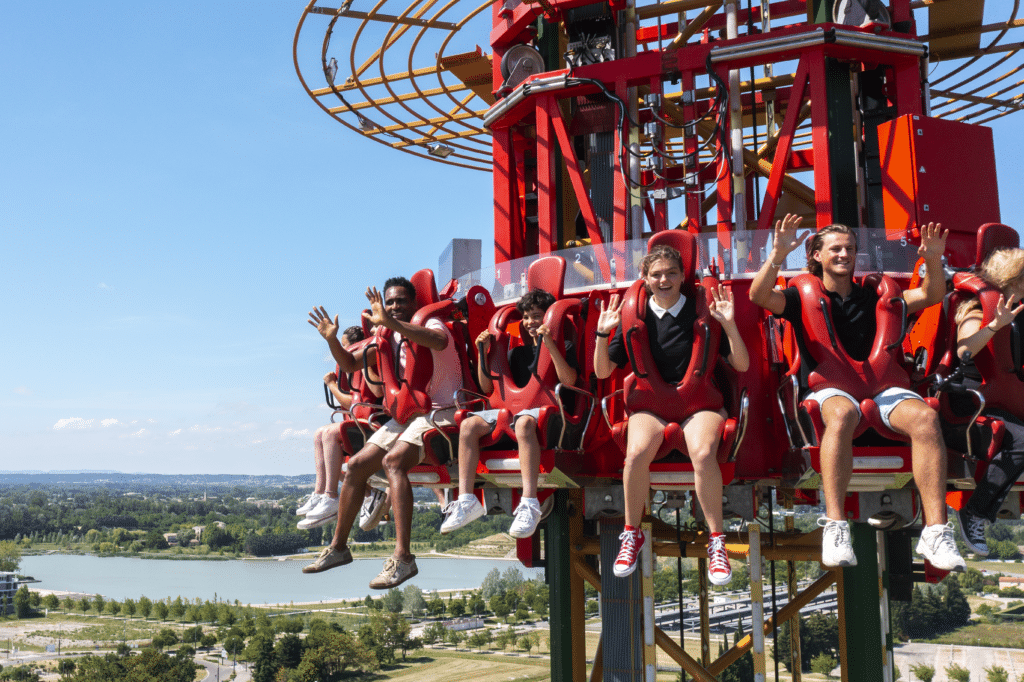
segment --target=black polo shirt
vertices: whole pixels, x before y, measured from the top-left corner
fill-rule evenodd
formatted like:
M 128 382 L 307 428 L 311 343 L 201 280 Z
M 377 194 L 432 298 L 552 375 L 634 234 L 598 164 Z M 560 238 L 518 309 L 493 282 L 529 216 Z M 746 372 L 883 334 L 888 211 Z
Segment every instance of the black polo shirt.
M 521 388 L 527 385 L 531 377 L 537 370 L 541 342 L 534 340 L 534 342 L 511 348 L 508 353 L 508 360 L 513 381 L 517 387 Z M 571 340 L 566 340 L 564 346 L 565 351 L 563 355 L 568 365 L 573 369 L 577 369 L 577 363 L 575 347 Z
M 826 292 L 830 299 L 832 322 L 838 341 L 853 360 L 862 361 L 867 359 L 875 339 L 876 329 L 875 311 L 878 300 L 877 291 L 854 284 L 850 294 L 846 299 L 835 292 Z M 810 373 L 818 365 L 806 347 L 806 336 L 801 316 L 801 299 L 797 288 L 790 287 L 781 291 L 785 297 L 785 307 L 782 313 L 776 316 L 789 321 L 794 327 L 801 358 L 800 381 L 802 386 L 807 386 L 807 380 Z
M 661 318 L 648 306 L 644 318 L 649 340 L 650 350 L 656 366 L 663 380 L 669 383 L 677 383 L 683 379 L 691 358 L 693 342 L 693 326 L 696 315 L 696 306 L 694 298 L 687 296 L 676 317 L 667 311 Z M 610 360 L 620 368 L 625 367 L 629 361 L 623 338 L 623 329 L 621 324 L 609 343 L 608 349 Z M 725 358 L 731 353 L 727 336 L 723 332 L 719 352 Z

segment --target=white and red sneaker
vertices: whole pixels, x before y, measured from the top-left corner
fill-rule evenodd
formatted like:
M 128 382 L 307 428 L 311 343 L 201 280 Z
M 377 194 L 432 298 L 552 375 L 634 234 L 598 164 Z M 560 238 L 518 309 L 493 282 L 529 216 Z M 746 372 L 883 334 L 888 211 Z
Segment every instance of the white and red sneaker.
M 725 535 L 721 533 L 716 533 L 711 535 L 708 546 L 709 570 L 709 578 L 712 584 L 718 586 L 722 586 L 728 584 L 731 580 L 732 576 L 731 567 L 725 547 Z
M 633 573 L 637 567 L 639 554 L 645 542 L 644 532 L 640 529 L 631 529 L 627 528 L 619 536 L 621 543 L 620 549 L 613 567 L 613 574 L 617 577 L 626 577 Z

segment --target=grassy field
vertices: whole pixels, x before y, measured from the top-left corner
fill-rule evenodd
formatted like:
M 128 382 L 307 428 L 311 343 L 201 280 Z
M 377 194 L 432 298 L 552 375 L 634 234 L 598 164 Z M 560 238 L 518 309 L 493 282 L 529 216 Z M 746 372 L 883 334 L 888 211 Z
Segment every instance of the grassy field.
M 1024 641 L 1021 640 L 1022 628 L 1019 623 L 972 623 L 972 624 L 955 631 L 929 641 L 936 643 L 966 646 L 986 646 L 1002 648 L 1024 648 Z

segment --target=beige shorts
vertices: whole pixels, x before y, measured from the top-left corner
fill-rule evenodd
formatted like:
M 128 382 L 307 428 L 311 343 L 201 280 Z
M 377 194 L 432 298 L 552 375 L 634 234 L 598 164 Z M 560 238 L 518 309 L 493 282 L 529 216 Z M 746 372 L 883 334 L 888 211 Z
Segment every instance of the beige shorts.
M 435 423 L 431 422 L 428 415 L 416 417 L 404 424 L 392 419 L 381 426 L 371 437 L 367 442 L 381 448 L 385 451 L 389 451 L 400 441 L 419 447 L 419 453 L 418 458 L 421 463 L 424 457 L 423 442 L 423 435 L 428 431 L 435 428 Z M 437 411 L 434 417 L 437 426 L 454 426 L 453 417 L 456 409 L 454 406 Z

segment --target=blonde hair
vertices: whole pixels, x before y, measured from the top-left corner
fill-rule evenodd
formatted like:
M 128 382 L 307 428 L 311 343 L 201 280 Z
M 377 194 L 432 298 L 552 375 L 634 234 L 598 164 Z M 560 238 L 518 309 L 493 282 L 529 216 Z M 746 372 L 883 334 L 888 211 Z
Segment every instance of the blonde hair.
M 984 260 L 977 273 L 979 277 L 1005 294 L 1014 285 L 1024 280 L 1024 249 L 1004 247 L 993 251 Z M 981 310 L 981 306 L 976 296 L 964 301 L 958 306 L 954 319 L 955 323 L 959 325 L 975 310 Z

